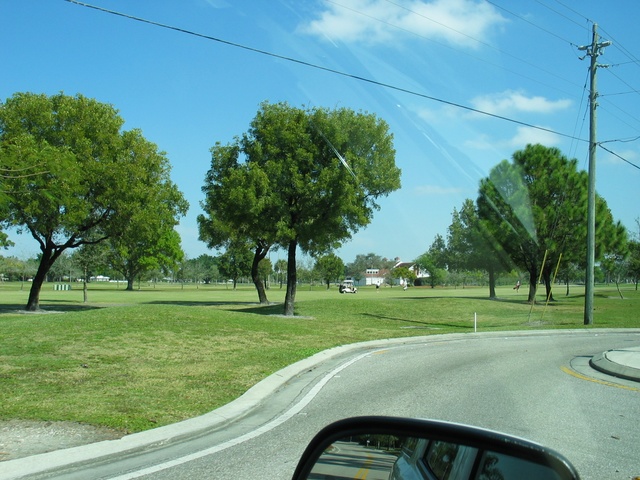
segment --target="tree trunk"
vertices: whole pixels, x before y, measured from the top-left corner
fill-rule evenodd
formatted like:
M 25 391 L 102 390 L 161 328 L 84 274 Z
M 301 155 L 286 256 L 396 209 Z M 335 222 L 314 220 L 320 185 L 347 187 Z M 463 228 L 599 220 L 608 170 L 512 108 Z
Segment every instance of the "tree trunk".
M 535 298 L 537 286 L 537 277 L 533 275 L 530 275 L 529 286 L 528 303 L 535 304 Z
M 495 269 L 491 266 L 488 270 L 489 277 L 489 281 L 490 299 L 495 299 L 497 298 L 495 285 L 496 284 L 495 273 Z
M 126 290 L 129 291 L 133 291 L 134 289 L 134 285 L 135 277 L 130 277 L 126 279 L 127 281 L 127 285 Z
M 615 281 L 616 287 L 619 295 L 621 299 L 624 299 L 624 297 L 620 289 L 619 282 L 619 278 L 616 274 Z
M 546 291 L 546 297 L 545 297 L 547 302 L 556 300 L 553 297 L 551 279 L 551 274 L 548 272 L 544 272 L 543 275 Z
M 288 248 L 287 275 L 287 284 L 284 308 L 284 314 L 287 316 L 293 316 L 297 282 L 296 261 L 297 240 L 290 240 Z
M 62 252 L 64 250 L 55 250 L 52 248 L 45 248 L 42 254 L 39 266 L 36 274 L 33 279 L 31 286 L 26 309 L 28 311 L 35 311 L 39 310 L 39 297 L 42 286 L 51 267 Z
M 35 311 L 39 310 L 39 297 L 42 285 L 43 285 L 49 267 L 43 268 L 44 260 L 41 262 L 37 272 L 33 279 L 31 286 L 27 304 L 25 309 L 28 311 Z
M 264 284 L 259 277 L 259 269 L 258 269 L 260 261 L 265 258 L 269 250 L 269 246 L 265 247 L 261 245 L 258 245 L 255 251 L 251 269 L 251 274 L 252 280 L 256 288 L 259 297 L 259 301 L 261 305 L 269 303 L 267 297 Z
M 83 288 L 83 303 L 87 303 L 88 301 L 88 283 L 87 278 L 88 272 L 86 266 L 84 269 Z

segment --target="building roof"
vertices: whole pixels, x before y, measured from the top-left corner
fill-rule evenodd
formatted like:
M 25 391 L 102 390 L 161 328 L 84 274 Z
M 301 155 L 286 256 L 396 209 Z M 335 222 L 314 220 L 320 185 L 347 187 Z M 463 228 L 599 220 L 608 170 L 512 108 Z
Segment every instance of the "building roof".
M 393 268 L 400 268 L 404 267 L 410 269 L 414 267 L 416 263 L 412 262 L 399 262 L 395 264 Z

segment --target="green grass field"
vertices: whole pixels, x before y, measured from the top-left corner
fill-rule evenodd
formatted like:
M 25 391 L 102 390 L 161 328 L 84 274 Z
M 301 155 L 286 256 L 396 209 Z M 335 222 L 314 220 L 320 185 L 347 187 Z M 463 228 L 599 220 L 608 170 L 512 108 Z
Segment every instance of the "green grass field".
M 143 285 L 139 291 L 125 292 L 122 284 L 91 284 L 85 305 L 80 285 L 69 291 L 55 291 L 52 284 L 44 284 L 40 305 L 47 313 L 23 313 L 30 284 L 0 284 L 0 419 L 71 420 L 114 428 L 126 433 L 140 431 L 202 414 L 233 400 L 263 378 L 285 366 L 327 348 L 348 343 L 385 338 L 473 331 L 475 314 L 479 331 L 567 328 L 640 327 L 640 293 L 632 286 L 624 286 L 622 300 L 614 286 L 596 288 L 594 326 L 583 327 L 583 287 L 572 287 L 569 297 L 562 286 L 554 292 L 557 301 L 546 306 L 542 296 L 534 307 L 526 303 L 527 287 L 517 293 L 509 287 L 498 288 L 499 300 L 488 300 L 488 288 L 414 289 L 362 287 L 357 295 L 339 295 L 335 287 L 327 291 L 322 286 L 298 288 L 295 317 L 281 317 L 284 290 L 276 287 L 267 291 L 272 306 L 258 306 L 254 286 L 242 286 L 237 290 L 220 286 Z

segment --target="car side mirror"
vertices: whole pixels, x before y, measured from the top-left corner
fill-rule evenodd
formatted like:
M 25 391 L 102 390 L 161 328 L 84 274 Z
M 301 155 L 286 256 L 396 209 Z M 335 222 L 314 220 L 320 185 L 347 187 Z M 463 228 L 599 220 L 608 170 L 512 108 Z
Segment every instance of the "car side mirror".
M 480 428 L 440 421 L 390 417 L 355 417 L 336 422 L 326 427 L 313 438 L 301 458 L 292 480 L 347 479 L 436 480 L 579 480 L 579 475 L 570 462 L 557 452 L 538 444 L 519 438 Z

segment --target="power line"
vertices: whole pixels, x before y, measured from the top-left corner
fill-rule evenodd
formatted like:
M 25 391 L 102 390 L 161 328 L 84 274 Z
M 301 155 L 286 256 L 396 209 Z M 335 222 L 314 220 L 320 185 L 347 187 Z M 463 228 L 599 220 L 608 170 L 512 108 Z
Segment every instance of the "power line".
M 630 51 L 620 43 L 616 39 L 605 30 L 602 27 L 601 29 L 609 39 L 612 39 L 614 47 L 618 48 L 630 61 L 640 67 L 640 60 Z
M 580 117 L 580 113 L 582 110 L 586 93 L 587 93 L 587 85 L 589 78 L 589 72 L 587 72 L 584 85 L 582 88 L 583 93 L 581 97 L 580 104 L 574 127 L 573 135 L 576 136 L 576 132 L 578 128 L 578 125 Z M 584 112 L 582 120 L 582 124 L 580 128 L 580 133 L 585 122 L 588 109 L 587 107 Z M 577 148 L 577 143 L 576 145 L 572 140 L 571 144 L 570 151 L 573 150 L 574 146 Z
M 391 0 L 385 0 L 386 2 L 415 15 L 430 21 L 457 34 L 474 41 L 479 44 L 494 50 L 501 54 L 541 71 L 546 74 L 557 78 L 575 86 L 576 84 L 570 80 L 566 79 L 554 72 L 534 64 L 525 59 L 501 49 L 489 43 L 462 32 L 443 23 Z M 501 65 L 497 65 L 481 58 L 455 48 L 444 45 L 446 47 L 451 48 L 462 54 L 470 56 L 480 61 L 535 82 L 548 87 L 567 93 L 555 86 L 546 84 L 534 78 L 528 77 L 519 72 L 507 69 Z M 343 5 L 331 0 L 326 0 L 329 2 L 354 12 L 368 17 L 380 22 L 402 30 L 409 31 L 403 28 L 387 22 L 375 17 L 370 16 L 359 11 Z M 435 41 L 413 32 L 408 32 L 431 41 Z M 435 43 L 442 45 L 439 41 Z
M 219 38 L 191 31 L 186 29 L 165 24 L 89 4 L 75 0 L 63 0 L 67 2 L 124 18 L 190 35 L 238 48 L 305 66 L 389 89 L 454 107 L 493 118 L 553 134 L 581 142 L 588 142 L 588 140 L 522 121 L 481 110 L 461 104 L 418 92 L 409 89 L 378 81 L 365 77 L 323 66 L 306 61 L 233 42 Z
M 605 142 L 602 142 L 598 144 L 599 147 L 618 158 L 619 159 L 633 167 L 634 167 L 640 170 L 640 166 L 635 164 L 624 158 L 620 155 L 607 148 L 601 144 Z M 614 141 L 624 141 L 622 140 L 611 140 Z
M 573 94 L 556 86 L 545 83 L 534 77 L 528 76 L 519 71 L 509 69 L 500 64 L 495 63 L 452 46 L 420 34 L 414 31 L 358 10 L 333 0 L 326 0 L 326 2 L 375 21 L 433 43 L 445 48 L 453 50 L 459 54 L 467 56 L 473 59 L 509 73 L 523 78 L 530 81 L 561 92 L 568 95 Z M 526 60 L 467 34 L 434 19 L 395 2 L 391 0 L 384 0 L 388 3 L 432 22 L 457 34 L 467 38 L 494 50 L 503 55 L 511 58 L 574 86 L 578 86 L 573 81 L 565 78 L 550 70 L 545 69 Z
M 492 0 L 485 0 L 489 3 L 499 8 L 521 20 L 539 29 L 576 47 L 576 44 L 561 37 L 555 33 L 531 21 L 525 17 L 500 6 Z M 611 35 L 601 29 L 613 42 L 613 46 L 621 51 L 630 61 L 625 63 L 634 63 L 640 67 L 640 60 L 627 49 L 614 40 Z M 556 9 L 551 7 L 541 0 L 533 0 L 537 3 L 553 12 L 557 15 L 587 31 L 586 26 L 574 20 Z M 561 0 L 555 0 L 555 2 L 568 10 L 588 23 L 595 24 L 592 20 L 575 9 L 571 7 Z M 640 94 L 640 91 L 609 69 L 608 71 L 621 82 L 633 91 L 629 93 L 636 93 Z M 632 114 L 617 106 L 609 100 L 608 104 L 614 107 L 630 118 L 637 121 L 637 118 Z M 619 120 L 634 129 L 637 129 L 618 117 L 614 116 Z M 622 63 L 617 63 L 613 65 L 605 65 L 608 67 L 619 65 Z M 600 97 L 609 96 L 606 94 L 599 94 Z M 606 110 L 604 107 L 600 107 Z
M 497 4 L 491 0 L 485 0 L 489 3 L 497 7 L 527 23 L 575 47 L 578 47 L 574 43 L 539 25 L 522 16 L 515 13 Z M 538 4 L 550 10 L 556 14 L 583 29 L 588 30 L 584 25 L 574 20 L 548 5 L 540 0 L 533 0 Z M 616 42 L 614 44 L 626 57 L 630 59 L 629 63 L 634 63 L 640 66 L 640 60 L 624 47 Z M 591 19 L 559 0 L 554 0 L 559 4 L 585 21 L 592 24 L 594 23 Z M 610 69 L 606 69 L 610 73 L 626 86 L 632 90 L 626 93 L 640 93 L 635 87 L 631 85 Z M 632 114 L 615 105 L 614 103 L 608 102 L 609 106 L 612 106 L 632 119 L 637 121 L 637 118 Z M 633 129 L 637 129 L 625 121 L 615 115 L 613 116 Z M 613 154 L 635 167 L 634 164 L 616 154 Z M 609 34 L 605 32 L 612 41 L 614 39 Z M 586 93 L 586 83 L 582 90 Z M 574 137 L 576 134 L 576 130 L 574 126 Z M 599 97 L 607 96 L 605 93 Z
M 428 16 L 403 5 L 393 0 L 384 0 L 388 3 L 398 8 L 434 23 L 455 33 L 496 51 L 501 54 L 509 57 L 550 75 L 577 86 L 580 86 L 553 72 L 545 69 L 519 57 L 465 33 Z M 419 34 L 415 32 L 343 4 L 334 0 L 326 0 L 327 2 L 349 11 L 432 42 L 483 62 L 548 87 L 562 91 L 556 86 L 551 86 L 518 72 L 513 71 L 487 61 L 481 58 Z M 579 47 L 574 43 L 569 41 L 531 21 L 526 18 L 498 5 L 494 1 L 488 0 L 489 3 L 551 35 L 574 47 Z M 589 32 L 587 27 L 540 0 L 533 0 L 538 4 L 548 9 L 564 19 Z M 587 22 L 593 24 L 589 18 L 560 1 L 556 0 L 556 2 Z M 582 87 L 583 94 L 580 101 L 580 107 L 573 134 L 575 137 L 577 125 L 585 95 L 588 91 L 585 83 Z M 628 87 L 632 89 L 634 94 L 640 92 L 613 72 L 610 72 Z M 634 116 L 610 102 L 608 103 L 632 119 L 637 120 Z M 635 128 L 625 121 L 616 117 L 631 128 Z M 635 59 L 630 53 L 626 53 L 627 57 Z M 615 65 L 598 65 L 602 67 L 611 67 Z M 635 63 L 633 60 L 627 63 Z M 623 47 L 619 49 L 626 51 Z
M 220 38 L 198 33 L 192 31 L 119 12 L 75 0 L 64 0 L 68 2 L 107 13 L 159 27 L 168 29 L 235 47 L 313 68 L 367 83 L 394 90 L 403 93 L 433 101 L 483 115 L 527 127 L 561 136 L 575 141 L 588 143 L 588 140 L 572 135 L 559 132 L 549 128 L 542 127 L 508 117 L 488 112 L 471 107 L 390 84 L 319 65 L 287 56 L 229 41 Z M 635 168 L 640 168 L 616 153 L 604 147 L 599 143 L 598 145 L 605 150 Z M 621 141 L 625 140 L 611 140 L 607 142 Z M 635 88 L 634 93 L 640 93 Z
M 567 5 L 559 0 L 555 0 L 556 2 L 575 14 L 580 17 L 587 22 L 592 24 L 593 21 L 581 13 Z M 540 4 L 553 11 L 564 18 L 581 27 L 585 26 L 575 21 L 546 5 L 539 0 L 535 0 Z
M 488 3 L 500 9 L 521 20 L 546 33 L 574 47 L 580 46 L 573 42 L 562 37 L 556 33 L 531 21 L 523 16 L 515 13 L 511 11 L 506 8 L 499 5 L 491 0 L 484 0 Z
M 600 144 L 605 143 L 619 142 L 623 143 L 627 143 L 636 141 L 640 139 L 640 135 L 631 138 L 623 139 L 608 140 L 608 141 L 599 142 Z
M 630 88 L 631 88 L 634 93 L 640 94 L 640 90 L 637 89 L 619 76 L 612 70 L 609 70 L 610 73 L 626 86 Z

